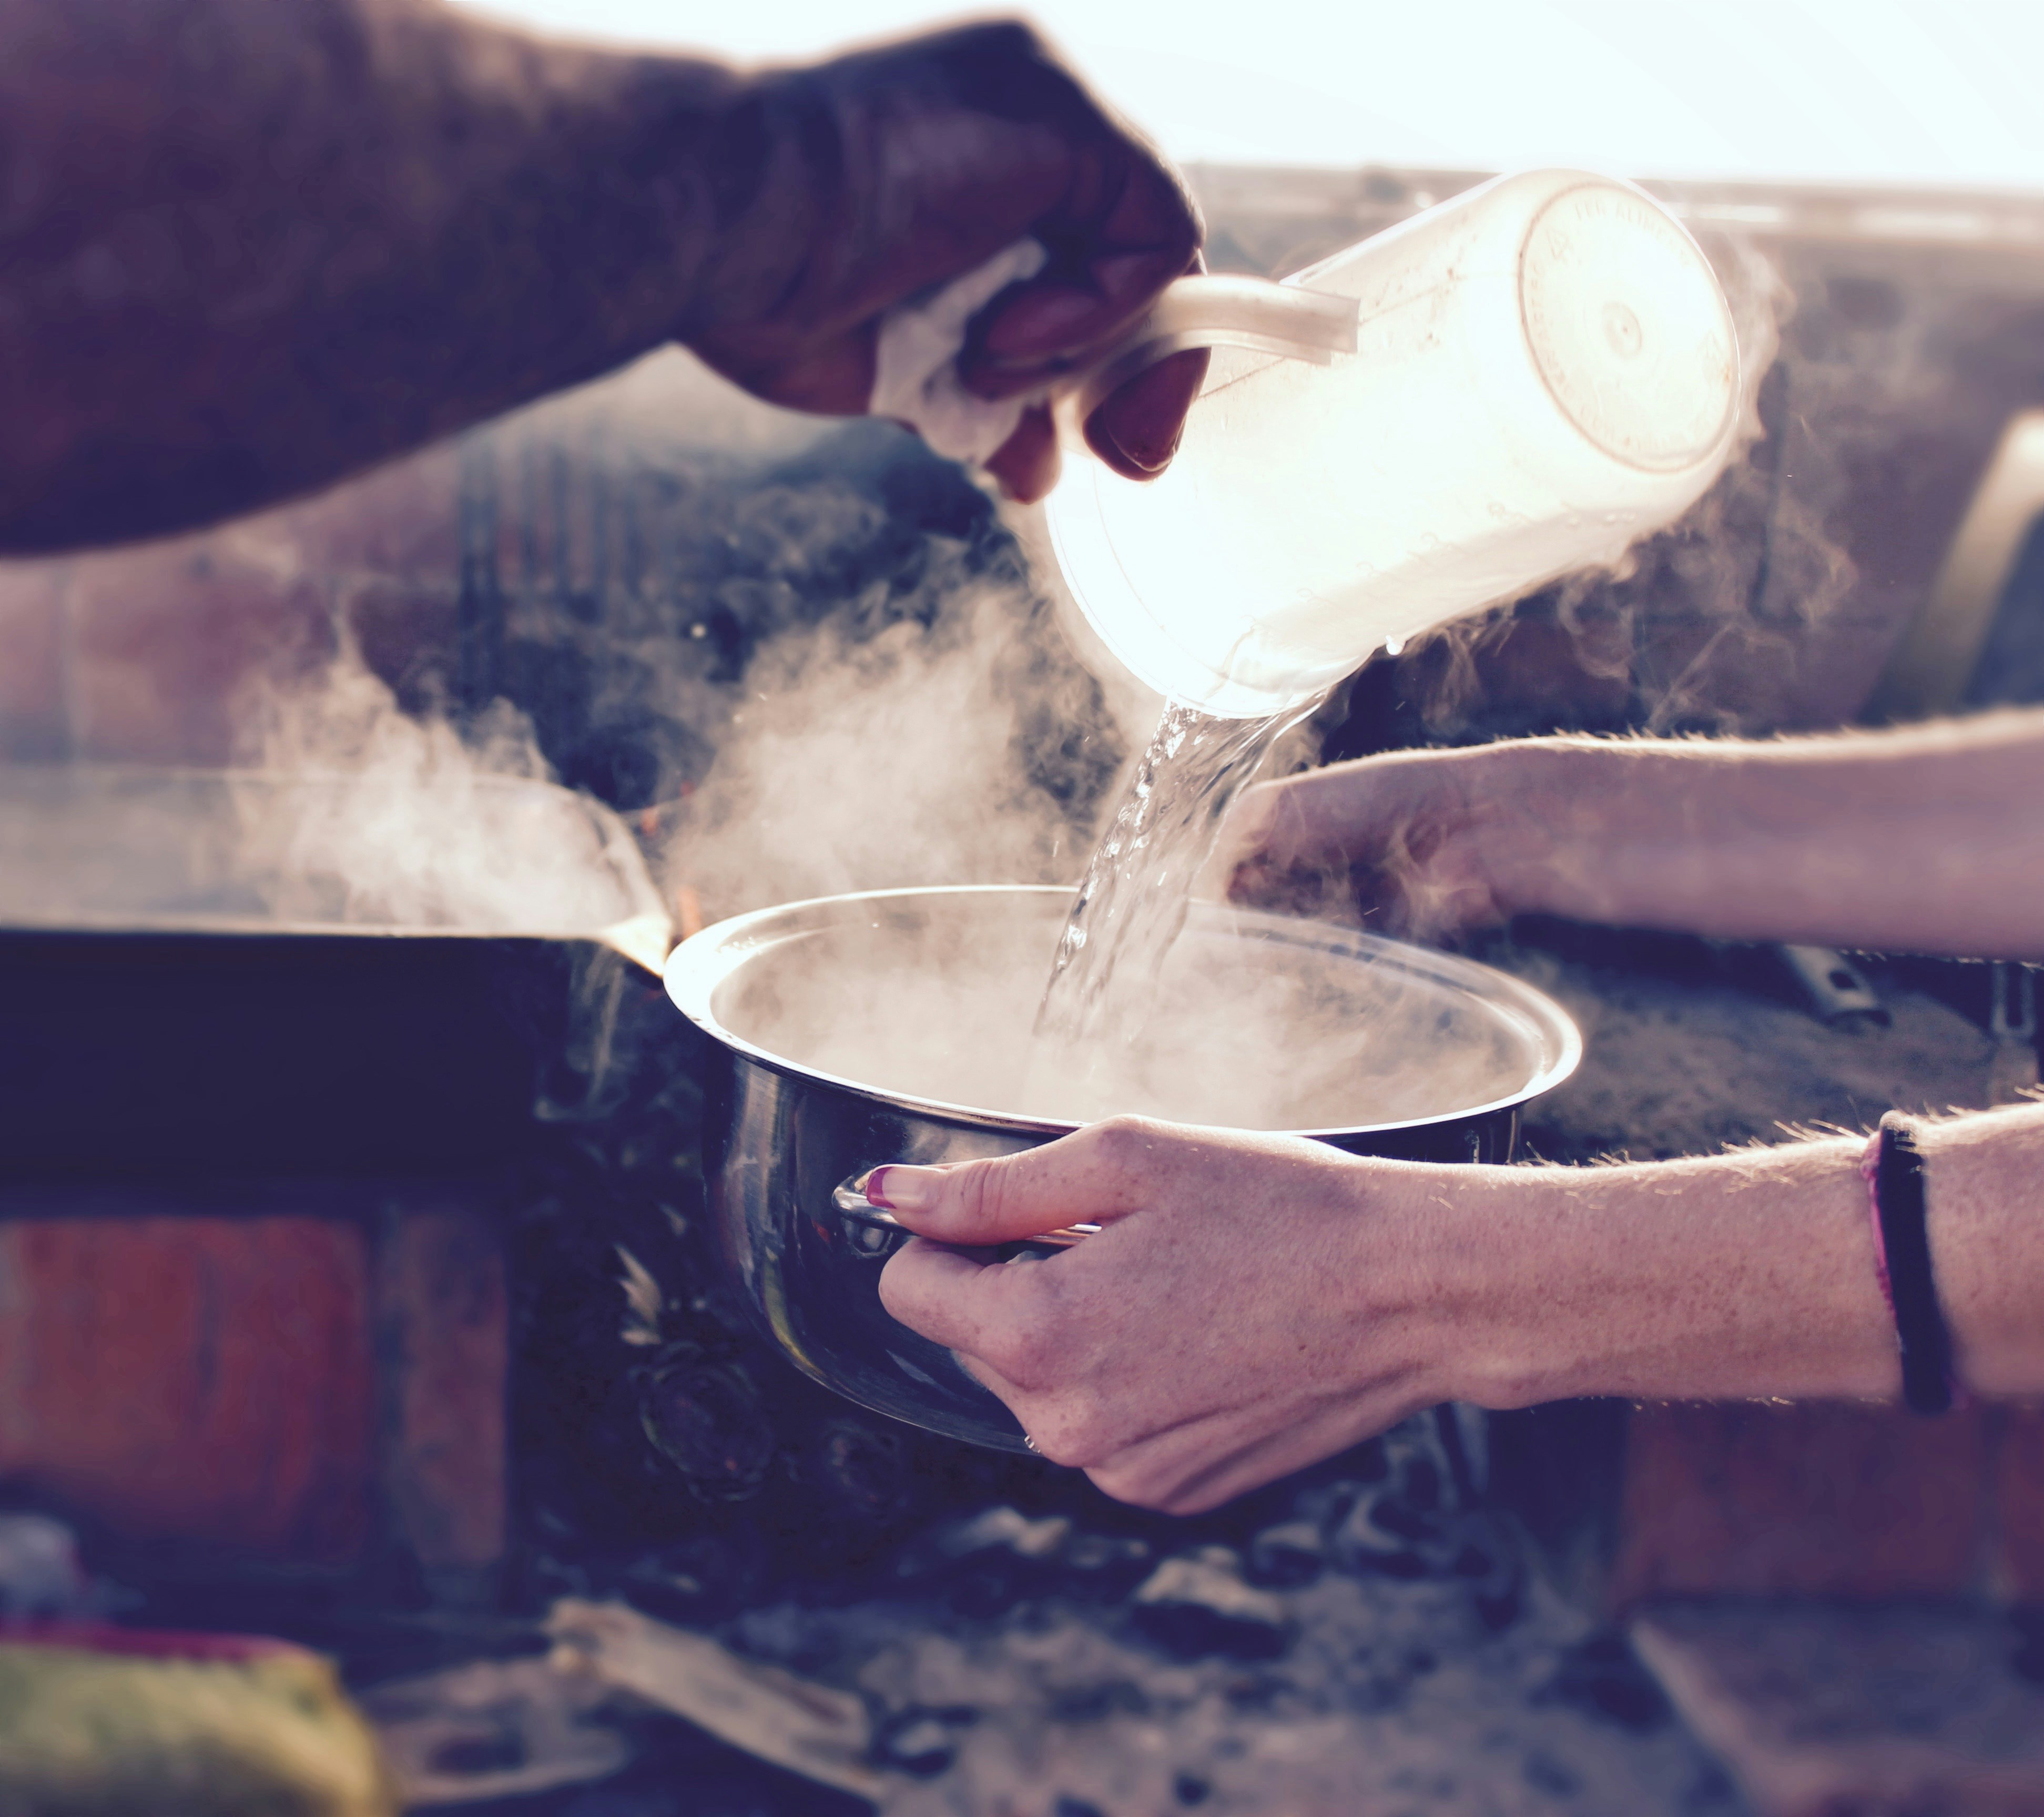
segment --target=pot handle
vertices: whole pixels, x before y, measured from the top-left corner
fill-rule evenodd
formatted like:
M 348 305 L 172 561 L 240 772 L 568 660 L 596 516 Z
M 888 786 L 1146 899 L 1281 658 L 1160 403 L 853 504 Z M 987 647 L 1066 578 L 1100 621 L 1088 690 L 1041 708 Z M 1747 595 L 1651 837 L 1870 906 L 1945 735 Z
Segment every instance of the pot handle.
M 868 1168 L 851 1177 L 835 1189 L 832 1198 L 855 1246 L 866 1253 L 878 1253 L 889 1237 L 913 1234 L 889 1211 L 866 1199 L 863 1187 L 875 1170 Z M 1037 1234 L 1022 1240 L 1031 1245 L 1067 1247 L 1097 1233 L 1101 1227 L 1093 1223 L 1081 1223 L 1058 1230 Z

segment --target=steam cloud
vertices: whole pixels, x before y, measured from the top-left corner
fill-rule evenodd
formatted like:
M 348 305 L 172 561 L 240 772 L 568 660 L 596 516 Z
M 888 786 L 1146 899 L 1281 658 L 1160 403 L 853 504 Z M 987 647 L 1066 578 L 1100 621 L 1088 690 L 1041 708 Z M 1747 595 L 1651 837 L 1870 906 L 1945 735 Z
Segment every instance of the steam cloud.
M 445 716 L 405 714 L 389 688 L 348 645 L 325 670 L 287 683 L 264 679 L 250 689 L 242 716 L 255 771 L 228 785 L 241 839 L 234 867 L 243 885 L 258 887 L 276 921 L 574 936 L 605 933 L 631 921 L 664 922 L 666 913 L 624 826 L 596 803 L 557 788 L 524 715 L 500 699 L 459 731 Z
M 938 551 L 928 580 L 934 619 L 907 614 L 867 635 L 836 620 L 763 647 L 746 674 L 744 704 L 731 715 L 713 768 L 688 806 L 667 866 L 670 879 L 694 889 L 713 913 L 848 891 L 960 883 L 1070 883 L 1083 867 L 1101 799 L 1126 752 L 1097 689 L 1059 644 L 1047 608 L 1015 573 L 972 573 L 958 550 Z

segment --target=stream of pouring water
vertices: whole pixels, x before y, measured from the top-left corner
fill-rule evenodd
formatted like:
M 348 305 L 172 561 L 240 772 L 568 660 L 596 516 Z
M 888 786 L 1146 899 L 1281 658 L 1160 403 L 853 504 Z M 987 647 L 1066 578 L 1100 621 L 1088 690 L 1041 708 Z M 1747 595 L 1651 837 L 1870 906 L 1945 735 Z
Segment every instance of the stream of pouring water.
M 1091 1072 L 1103 1047 L 1126 1047 L 1139 1039 L 1155 998 L 1163 963 L 1185 923 L 1193 881 L 1211 851 L 1220 820 L 1278 736 L 1318 703 L 1260 720 L 1219 720 L 1176 703 L 1169 703 L 1111 824 L 1092 856 L 1060 940 L 1035 1023 L 1038 1063 Z

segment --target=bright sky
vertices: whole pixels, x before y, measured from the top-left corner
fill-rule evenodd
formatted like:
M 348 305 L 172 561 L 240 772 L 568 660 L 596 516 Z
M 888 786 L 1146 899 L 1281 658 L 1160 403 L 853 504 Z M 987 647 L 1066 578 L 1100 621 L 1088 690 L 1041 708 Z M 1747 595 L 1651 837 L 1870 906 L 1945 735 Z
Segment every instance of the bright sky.
M 1370 5 L 1306 0 L 1043 0 L 1024 9 L 1104 93 L 1178 159 L 1346 165 L 1363 163 L 1491 168 L 1579 162 L 1622 174 L 2044 188 L 2044 6 L 2037 0 L 1400 0 Z M 786 60 L 962 16 L 959 7 L 921 0 L 488 0 L 488 11 L 591 36 L 690 46 L 738 60 Z

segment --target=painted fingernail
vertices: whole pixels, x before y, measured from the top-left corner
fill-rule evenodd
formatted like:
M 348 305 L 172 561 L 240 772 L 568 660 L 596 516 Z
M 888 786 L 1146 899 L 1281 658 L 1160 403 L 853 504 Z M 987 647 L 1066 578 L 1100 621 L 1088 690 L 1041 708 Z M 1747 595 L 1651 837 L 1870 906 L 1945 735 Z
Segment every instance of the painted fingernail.
M 936 1169 L 892 1164 L 871 1170 L 861 1189 L 869 1202 L 885 1210 L 914 1212 L 931 1208 L 936 1203 L 941 1174 Z
M 1135 445 L 1131 440 L 1118 436 L 1115 439 L 1127 459 L 1145 473 L 1154 475 L 1162 473 L 1178 453 L 1182 436 L 1182 425 L 1159 450 L 1154 442 L 1141 446 Z

